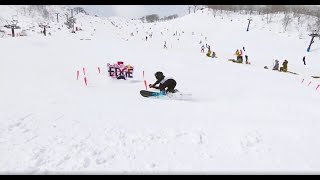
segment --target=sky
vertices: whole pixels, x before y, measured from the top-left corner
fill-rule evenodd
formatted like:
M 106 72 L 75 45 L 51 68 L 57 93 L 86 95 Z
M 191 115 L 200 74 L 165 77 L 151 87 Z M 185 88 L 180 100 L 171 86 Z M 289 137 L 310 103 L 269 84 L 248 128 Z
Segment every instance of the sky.
M 188 13 L 188 5 L 76 5 L 83 7 L 89 14 L 93 15 L 97 15 L 106 17 L 113 16 L 117 16 L 133 18 L 139 18 L 146 15 L 151 14 L 157 14 L 161 17 L 170 15 L 174 14 L 178 14 L 179 16 L 184 15 Z

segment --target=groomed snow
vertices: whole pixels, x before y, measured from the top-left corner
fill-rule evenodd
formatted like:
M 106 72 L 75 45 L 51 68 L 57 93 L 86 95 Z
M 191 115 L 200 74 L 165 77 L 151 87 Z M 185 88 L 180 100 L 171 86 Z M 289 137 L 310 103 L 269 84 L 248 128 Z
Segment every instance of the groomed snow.
M 316 90 L 319 80 L 309 77 L 319 75 L 320 70 L 319 39 L 315 40 L 310 53 L 306 53 L 309 41 L 308 37 L 301 39 L 294 32 L 278 33 L 277 25 L 270 27 L 257 18 L 253 21 L 251 30 L 246 33 L 247 15 L 228 15 L 223 19 L 199 12 L 171 21 L 158 23 L 146 24 L 114 17 L 108 18 L 84 17 L 77 22 L 83 30 L 73 34 L 64 29 L 60 31 L 55 27 L 51 28 L 52 36 L 43 36 L 36 33 L 27 37 L 5 38 L 0 39 L 1 56 L 0 61 L 0 174 L 26 174 L 70 174 L 153 173 L 157 174 L 200 173 L 212 174 L 249 173 L 320 173 L 320 142 L 318 137 L 320 126 L 320 88 Z M 143 70 L 148 84 L 153 83 L 155 79 L 153 74 L 157 71 L 162 71 L 165 75 L 174 77 L 177 82 L 177 89 L 185 93 L 192 93 L 192 100 L 186 101 L 144 98 L 139 94 L 140 90 L 145 89 L 142 74 Z M 115 63 L 120 60 L 135 67 L 134 79 L 125 81 L 112 79 L 107 76 L 107 63 Z M 289 70 L 299 74 L 282 73 L 264 69 L 264 66 L 272 67 L 273 60 L 277 58 L 281 64 L 285 58 L 289 61 Z M 235 50 L 245 46 L 251 65 L 233 63 L 226 60 L 234 57 Z M 210 45 L 219 58 L 214 59 L 206 57 L 204 53 L 200 53 L 200 40 Z M 82 67 L 85 67 L 89 86 L 84 85 Z M 307 66 L 303 65 L 301 58 L 307 54 Z M 153 32 L 153 37 L 144 40 L 147 32 Z M 111 21 L 117 23 L 122 29 L 112 26 Z M 80 70 L 80 79 L 76 80 L 76 71 Z M 162 49 L 165 40 L 169 49 Z M 102 68 L 102 73 L 98 74 L 98 67 Z M 173 36 L 176 31 L 182 36 Z

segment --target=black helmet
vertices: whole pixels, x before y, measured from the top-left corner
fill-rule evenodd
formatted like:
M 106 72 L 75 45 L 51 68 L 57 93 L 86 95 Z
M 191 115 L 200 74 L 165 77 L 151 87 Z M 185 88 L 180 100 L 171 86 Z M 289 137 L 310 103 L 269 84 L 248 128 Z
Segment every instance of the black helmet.
M 157 79 L 162 79 L 160 78 L 164 77 L 163 73 L 159 71 L 155 73 L 156 80 Z

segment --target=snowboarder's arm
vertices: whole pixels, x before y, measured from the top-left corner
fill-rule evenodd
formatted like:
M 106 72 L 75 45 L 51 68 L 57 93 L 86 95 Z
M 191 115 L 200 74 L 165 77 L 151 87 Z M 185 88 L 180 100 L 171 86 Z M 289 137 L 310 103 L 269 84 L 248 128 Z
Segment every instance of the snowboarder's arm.
M 162 81 L 158 80 L 153 84 L 150 84 L 149 87 L 152 88 L 156 88 L 156 85 L 160 83 Z

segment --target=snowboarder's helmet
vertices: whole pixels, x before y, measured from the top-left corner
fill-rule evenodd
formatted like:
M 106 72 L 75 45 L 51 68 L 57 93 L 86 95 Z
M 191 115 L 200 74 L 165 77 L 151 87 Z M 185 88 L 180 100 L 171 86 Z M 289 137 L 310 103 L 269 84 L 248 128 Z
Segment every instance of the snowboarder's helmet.
M 162 72 L 159 71 L 155 73 L 156 80 L 157 79 L 159 79 L 163 77 L 164 76 Z

